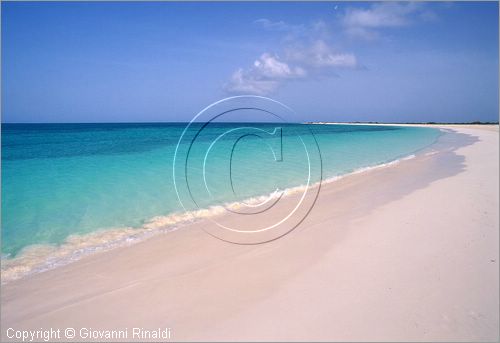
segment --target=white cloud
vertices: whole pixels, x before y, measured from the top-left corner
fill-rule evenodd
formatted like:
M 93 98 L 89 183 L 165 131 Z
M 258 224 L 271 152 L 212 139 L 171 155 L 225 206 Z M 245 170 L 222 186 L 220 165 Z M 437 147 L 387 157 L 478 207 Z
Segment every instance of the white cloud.
M 305 79 L 311 74 L 316 75 L 324 71 L 341 68 L 355 68 L 358 64 L 356 57 L 351 53 L 338 52 L 324 39 L 327 35 L 327 25 L 322 21 L 317 21 L 309 25 L 290 25 L 282 21 L 275 22 L 265 19 L 254 21 L 266 29 L 283 31 L 285 35 L 282 40 L 284 59 L 275 54 L 264 53 L 248 68 L 238 68 L 232 75 L 229 81 L 225 86 L 226 90 L 233 93 L 249 93 L 262 95 L 271 93 L 284 83 L 293 80 Z M 331 71 L 326 74 L 331 75 Z
M 254 62 L 254 70 L 260 75 L 265 78 L 272 78 L 276 79 L 285 78 L 301 77 L 305 75 L 305 71 L 299 67 L 292 68 L 286 63 L 279 60 L 279 58 L 268 53 L 263 53 L 259 59 Z
M 316 68 L 326 68 L 330 67 L 345 68 L 355 68 L 358 64 L 355 55 L 351 53 L 335 53 L 329 45 L 324 40 L 316 40 L 308 48 L 298 48 L 288 49 L 288 56 L 290 60 Z
M 306 71 L 302 68 L 298 66 L 292 67 L 280 60 L 278 56 L 264 53 L 258 59 L 254 61 L 253 66 L 245 70 L 240 68 L 233 73 L 229 82 L 225 87 L 229 92 L 248 93 L 262 95 L 271 93 L 279 86 L 282 81 L 289 79 L 298 79 L 306 76 Z
M 378 29 L 400 27 L 409 25 L 418 19 L 427 20 L 431 20 L 435 19 L 435 14 L 429 10 L 425 10 L 424 4 L 410 2 L 404 3 L 390 2 L 374 3 L 368 8 L 347 8 L 342 20 L 342 24 L 348 34 L 368 39 L 378 38 L 380 35 Z
M 225 87 L 227 91 L 231 92 L 240 93 L 261 95 L 265 95 L 273 92 L 278 86 L 278 81 L 270 80 L 260 79 L 251 73 L 240 68 L 232 74 L 230 81 Z
M 278 51 L 282 52 L 283 59 L 274 54 L 264 53 L 247 68 L 238 68 L 232 75 L 225 88 L 229 92 L 258 94 L 262 95 L 271 93 L 285 83 L 291 80 L 300 80 L 311 77 L 324 75 L 328 76 L 335 75 L 338 69 L 358 69 L 360 65 L 356 56 L 352 52 L 339 51 L 332 42 L 332 35 L 330 30 L 333 26 L 328 22 L 320 20 L 307 24 L 292 24 L 282 21 L 277 21 L 261 18 L 253 22 L 268 31 L 272 31 L 281 35 L 281 43 Z M 368 40 L 373 40 L 381 37 L 384 29 L 405 27 L 419 21 L 432 21 L 437 19 L 436 14 L 423 3 L 405 2 L 380 2 L 363 6 L 349 7 L 335 17 L 339 20 L 337 28 L 352 37 L 358 37 Z
M 347 9 L 346 14 L 343 21 L 346 26 L 355 27 L 368 27 L 372 28 L 402 26 L 407 25 L 409 22 L 407 15 L 413 11 L 415 7 L 411 4 L 383 3 L 373 5 L 368 9 Z

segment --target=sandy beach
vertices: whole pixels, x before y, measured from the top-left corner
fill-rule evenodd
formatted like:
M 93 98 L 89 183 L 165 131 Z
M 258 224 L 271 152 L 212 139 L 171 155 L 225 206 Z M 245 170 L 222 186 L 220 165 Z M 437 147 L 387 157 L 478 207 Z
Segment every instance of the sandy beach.
M 215 239 L 201 229 L 210 222 L 201 221 L 167 234 L 159 235 L 132 246 L 96 254 L 62 267 L 2 285 L 1 300 L 1 321 L 2 341 L 12 341 L 9 336 L 17 330 L 75 329 L 75 341 L 103 340 L 95 335 L 112 330 L 128 331 L 127 340 L 142 340 L 132 336 L 133 328 L 148 330 L 169 329 L 171 341 L 299 341 L 303 340 L 322 341 L 495 341 L 499 339 L 499 126 L 432 125 L 449 131 L 435 146 L 414 158 L 389 166 L 349 176 L 323 186 L 313 210 L 297 229 L 278 240 L 261 245 L 235 245 Z M 81 335 L 93 331 L 94 340 Z M 68 340 L 61 334 L 61 341 Z

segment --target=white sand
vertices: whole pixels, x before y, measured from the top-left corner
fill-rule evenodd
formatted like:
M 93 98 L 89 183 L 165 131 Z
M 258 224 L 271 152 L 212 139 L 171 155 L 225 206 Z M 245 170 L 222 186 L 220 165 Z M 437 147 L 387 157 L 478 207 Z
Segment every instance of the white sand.
M 457 126 L 452 129 L 470 136 L 462 136 L 461 141 L 469 144 L 455 150 L 421 157 L 392 166 L 349 177 L 323 187 L 315 208 L 299 228 L 283 238 L 268 244 L 249 246 L 233 245 L 214 239 L 200 229 L 204 222 L 135 245 L 88 257 L 70 265 L 10 283 L 2 287 L 2 338 L 6 340 L 6 329 L 72 328 L 118 329 L 170 327 L 173 340 L 419 340 L 499 340 L 499 260 L 499 140 L 498 127 Z

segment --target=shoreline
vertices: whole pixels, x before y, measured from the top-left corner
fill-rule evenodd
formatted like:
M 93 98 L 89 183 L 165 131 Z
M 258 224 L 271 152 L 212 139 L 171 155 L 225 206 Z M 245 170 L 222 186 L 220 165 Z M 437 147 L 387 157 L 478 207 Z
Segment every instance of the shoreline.
M 125 248 L 149 239 L 154 239 L 155 236 L 166 234 L 202 220 L 220 215 L 224 207 L 236 207 L 243 203 L 251 203 L 262 198 L 267 198 L 272 194 L 264 194 L 237 202 L 211 206 L 207 208 L 179 213 L 178 212 L 151 218 L 141 227 L 135 228 L 129 227 L 101 229 L 85 234 L 74 234 L 66 238 L 64 243 L 58 245 L 54 244 L 36 244 L 25 247 L 14 257 L 2 257 L 2 263 L 7 264 L 7 268 L 2 271 L 2 285 L 67 265 L 78 261 L 86 257 L 116 249 Z M 322 181 L 320 185 L 325 185 L 356 175 L 377 169 L 390 167 L 403 161 L 417 157 L 413 152 L 397 159 L 386 162 L 365 167 L 361 167 L 348 173 L 330 177 Z M 292 195 L 305 187 L 305 185 L 289 187 L 284 190 L 284 198 Z M 319 187 L 315 183 L 310 188 Z M 429 149 L 433 144 L 422 149 Z M 28 260 L 28 267 L 23 260 Z M 17 271 L 11 269 L 22 269 Z
M 148 220 L 140 227 L 125 227 L 99 229 L 85 234 L 73 234 L 69 236 L 60 244 L 36 244 L 24 247 L 15 257 L 2 256 L 2 266 L 1 285 L 5 284 L 64 266 L 78 261 L 89 256 L 121 248 L 125 248 L 152 238 L 158 235 L 167 234 L 204 219 L 217 216 L 225 212 L 224 207 L 236 208 L 242 203 L 249 203 L 268 197 L 273 193 L 269 193 L 253 197 L 237 202 L 220 204 L 201 209 L 183 212 L 177 212 L 153 217 Z M 423 151 L 430 149 L 436 142 L 392 160 L 356 169 L 344 174 L 336 175 L 322 180 L 320 184 L 325 185 L 353 175 L 368 172 L 374 169 L 385 168 L 409 159 L 414 158 Z M 299 185 L 286 188 L 284 192 L 286 198 L 302 190 L 305 186 Z M 326 125 L 331 124 L 337 125 L 341 123 L 317 123 Z M 319 187 L 315 183 L 311 188 Z M 348 126 L 352 123 L 342 123 Z M 440 127 L 433 128 L 442 131 Z M 384 126 L 393 124 L 379 124 Z
M 392 165 L 344 177 L 323 187 L 316 207 L 300 227 L 277 241 L 256 246 L 238 246 L 213 239 L 202 230 L 203 221 L 188 224 L 184 230 L 178 230 L 130 246 L 92 255 L 70 264 L 3 285 L 2 300 L 2 328 L 26 329 L 44 327 L 109 329 L 138 326 L 146 328 L 172 327 L 172 340 L 360 340 L 439 339 L 498 340 L 498 125 L 495 131 L 466 128 L 454 129 L 440 150 Z

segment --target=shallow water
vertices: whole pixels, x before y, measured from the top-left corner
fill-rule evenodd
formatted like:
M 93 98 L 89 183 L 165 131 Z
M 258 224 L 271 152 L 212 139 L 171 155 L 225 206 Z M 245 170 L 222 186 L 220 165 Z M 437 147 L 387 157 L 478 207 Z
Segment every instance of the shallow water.
M 187 162 L 191 195 L 198 201 L 180 204 L 173 182 L 173 159 L 175 151 L 186 151 L 187 146 L 176 147 L 186 123 L 150 124 L 2 124 L 2 254 L 4 261 L 40 245 L 56 246 L 69 241 L 71 249 L 92 248 L 92 234 L 102 230 L 117 229 L 123 239 L 134 235 L 134 229 L 149 227 L 164 227 L 183 220 L 183 212 L 225 203 L 232 203 L 270 193 L 277 189 L 285 189 L 306 184 L 310 173 L 312 183 L 352 172 L 364 168 L 390 162 L 410 155 L 434 142 L 440 134 L 439 130 L 429 128 L 356 125 L 319 125 L 255 123 L 245 125 L 265 132 L 260 136 L 248 134 L 235 145 L 233 135 L 222 136 L 206 155 L 208 148 L 220 135 L 242 125 L 233 123 L 214 123 L 206 127 L 203 134 L 196 137 Z M 307 130 L 313 132 L 321 153 L 321 159 L 311 155 L 312 174 L 308 168 L 307 157 L 301 138 Z M 184 162 L 181 158 L 176 170 L 184 171 Z M 270 135 L 277 128 L 281 128 L 281 135 Z M 185 199 L 185 190 L 179 189 L 181 198 Z M 196 125 L 189 130 L 199 130 L 200 126 Z M 317 168 L 322 162 L 322 171 Z

